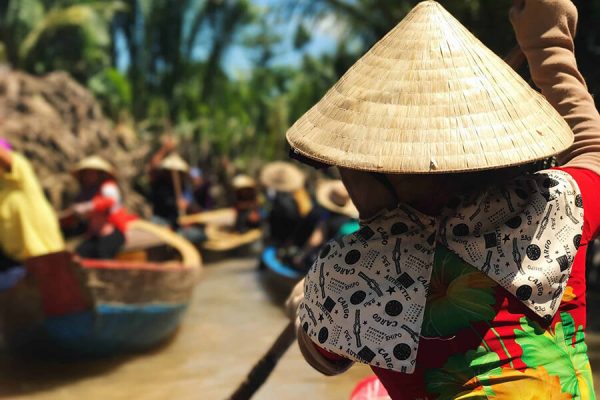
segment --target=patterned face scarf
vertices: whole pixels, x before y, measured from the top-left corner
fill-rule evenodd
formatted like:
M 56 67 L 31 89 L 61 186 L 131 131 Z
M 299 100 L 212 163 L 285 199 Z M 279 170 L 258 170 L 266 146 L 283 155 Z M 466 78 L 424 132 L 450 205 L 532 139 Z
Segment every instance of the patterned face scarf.
M 578 186 L 568 173 L 556 170 L 547 170 L 536 174 L 519 177 L 502 186 L 492 187 L 475 197 L 463 198 L 436 219 L 405 206 L 383 213 L 364 223 L 360 231 L 325 244 L 305 279 L 305 298 L 300 307 L 300 321 L 311 340 L 326 350 L 356 361 L 381 366 L 391 370 L 407 373 L 414 372 L 421 329 L 435 254 L 436 246 L 443 246 L 491 278 L 540 317 L 550 322 L 557 310 L 580 242 L 583 225 L 583 204 Z

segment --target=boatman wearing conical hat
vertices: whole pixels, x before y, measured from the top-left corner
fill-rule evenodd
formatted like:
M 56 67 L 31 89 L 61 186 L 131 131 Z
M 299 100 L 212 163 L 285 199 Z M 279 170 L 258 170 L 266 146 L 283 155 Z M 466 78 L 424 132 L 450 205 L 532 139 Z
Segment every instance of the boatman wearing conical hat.
M 193 199 L 187 188 L 187 184 L 189 180 L 189 173 L 190 169 L 189 165 L 180 155 L 175 152 L 177 144 L 174 138 L 170 136 L 165 136 L 161 147 L 152 157 L 149 164 L 150 188 L 150 198 L 153 208 L 153 214 L 156 222 L 163 223 L 175 229 L 179 229 L 178 217 L 186 213 L 192 204 Z
M 313 208 L 312 200 L 305 186 L 306 177 L 303 171 L 290 162 L 276 161 L 266 165 L 261 171 L 260 182 L 264 188 L 270 207 L 267 219 L 269 231 L 268 240 L 270 244 L 280 249 L 299 246 L 303 245 L 314 228 L 317 221 Z
M 80 192 L 75 203 L 71 208 L 73 212 L 87 222 L 87 228 L 85 239 L 76 249 L 76 253 L 82 257 L 96 259 L 113 259 L 125 244 L 125 235 L 128 223 L 136 218 L 128 213 L 123 204 L 121 191 L 117 182 L 115 169 L 110 163 L 99 156 L 93 155 L 83 159 L 74 167 L 73 174 L 80 186 Z
M 358 61 L 325 97 L 289 130 L 287 137 L 298 159 L 337 167 L 362 219 L 360 231 L 324 245 L 303 283 L 287 303 L 297 317 L 299 345 L 308 363 L 326 375 L 340 374 L 356 362 L 369 364 L 394 399 L 595 399 L 594 388 L 584 340 L 586 324 L 585 258 L 587 246 L 600 228 L 600 204 L 597 200 L 600 186 L 600 118 L 576 64 L 572 45 L 578 13 L 569 0 L 520 0 L 510 12 L 520 46 L 529 61 L 532 77 L 544 96 L 539 95 L 437 3 L 428 0 L 417 5 L 395 29 Z M 539 161 L 556 155 L 562 167 L 545 169 Z

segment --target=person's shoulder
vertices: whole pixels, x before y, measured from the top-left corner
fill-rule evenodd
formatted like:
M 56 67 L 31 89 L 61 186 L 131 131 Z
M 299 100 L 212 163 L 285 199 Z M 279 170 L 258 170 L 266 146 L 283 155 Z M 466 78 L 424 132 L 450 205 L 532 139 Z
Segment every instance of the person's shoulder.
M 576 180 L 579 185 L 584 184 L 588 184 L 592 183 L 595 187 L 600 181 L 600 175 L 593 171 L 589 169 L 577 167 L 557 167 L 550 170 L 557 171 L 561 171 L 569 174 L 572 178 Z
M 12 169 L 16 166 L 30 166 L 30 163 L 28 159 L 22 154 L 18 152 L 13 151 L 12 150 L 11 155 Z
M 10 176 L 14 179 L 20 180 L 22 179 L 26 179 L 30 176 L 34 176 L 33 168 L 29 160 L 22 154 L 18 152 L 12 151 L 11 154 L 11 169 Z

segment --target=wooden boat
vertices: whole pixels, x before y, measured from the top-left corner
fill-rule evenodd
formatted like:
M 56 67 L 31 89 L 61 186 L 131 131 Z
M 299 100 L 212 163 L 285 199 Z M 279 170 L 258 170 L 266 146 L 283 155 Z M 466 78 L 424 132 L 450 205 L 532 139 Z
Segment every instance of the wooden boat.
M 178 219 L 178 223 L 183 226 L 196 224 L 203 225 L 232 226 L 235 224 L 236 212 L 234 208 L 222 208 L 224 209 L 211 210 L 189 215 L 180 216 Z
M 53 350 L 59 354 L 103 355 L 121 352 L 143 350 L 156 345 L 171 336 L 179 325 L 189 302 L 201 269 L 201 258 L 193 245 L 169 230 L 143 221 L 136 221 L 131 223 L 127 233 L 128 244 L 118 260 L 92 260 L 80 259 L 67 252 L 46 255 L 27 260 L 25 264 L 26 276 L 12 288 L 1 293 L 3 334 L 11 349 L 24 350 L 40 347 Z
M 281 262 L 277 257 L 277 249 L 273 246 L 267 246 L 263 251 L 261 259 L 264 266 L 270 271 L 281 278 L 289 280 L 294 283 L 298 282 L 303 276 L 299 271 Z
M 234 250 L 257 243 L 262 239 L 262 229 L 252 229 L 246 232 L 242 233 L 235 231 L 229 227 L 209 225 L 204 229 L 208 239 L 201 244 L 201 248 L 208 251 L 217 252 L 225 252 Z
M 283 263 L 277 256 L 277 249 L 273 246 L 266 246 L 261 255 L 260 267 L 263 272 L 263 282 L 275 301 L 279 303 L 285 300 L 297 282 L 303 278 L 303 274 L 297 270 Z
M 181 216 L 178 220 L 181 226 L 190 225 L 204 225 L 207 240 L 200 244 L 201 249 L 212 252 L 227 252 L 242 248 L 256 243 L 262 239 L 262 229 L 252 229 L 243 233 L 238 232 L 233 229 L 236 218 L 236 212 L 234 208 L 225 208 L 216 210 L 207 211 L 191 215 Z

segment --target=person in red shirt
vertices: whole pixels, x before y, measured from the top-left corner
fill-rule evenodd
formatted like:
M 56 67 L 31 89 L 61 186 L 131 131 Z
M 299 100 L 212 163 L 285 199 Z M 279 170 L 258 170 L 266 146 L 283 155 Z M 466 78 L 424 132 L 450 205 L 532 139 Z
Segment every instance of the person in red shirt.
M 546 99 L 541 98 L 496 58 L 432 1 L 423 2 L 391 33 L 360 62 L 287 135 L 297 157 L 339 167 L 344 183 L 360 213 L 362 230 L 323 247 L 316 263 L 288 301 L 288 313 L 297 321 L 298 344 L 308 363 L 327 376 L 342 373 L 356 361 L 369 364 L 394 400 L 479 398 L 484 399 L 595 399 L 593 380 L 585 344 L 586 314 L 585 262 L 587 247 L 600 230 L 600 205 L 596 200 L 600 183 L 600 116 L 577 68 L 573 45 L 578 12 L 569 0 L 515 0 L 510 16 L 520 46 L 528 60 L 532 78 Z M 554 154 L 561 167 L 549 169 L 539 161 Z M 536 149 L 525 149 L 528 138 L 535 137 Z M 401 95 L 411 89 L 408 103 Z M 556 118 L 549 104 L 565 119 Z
M 85 239 L 76 249 L 76 253 L 84 258 L 103 259 L 113 259 L 125 243 L 125 234 L 128 222 L 136 218 L 129 214 L 123 206 L 121 192 L 117 183 L 114 169 L 110 163 L 97 156 L 91 156 L 81 161 L 75 168 L 73 173 L 80 186 L 80 193 L 75 203 L 71 208 L 74 213 L 86 220 L 87 224 Z

